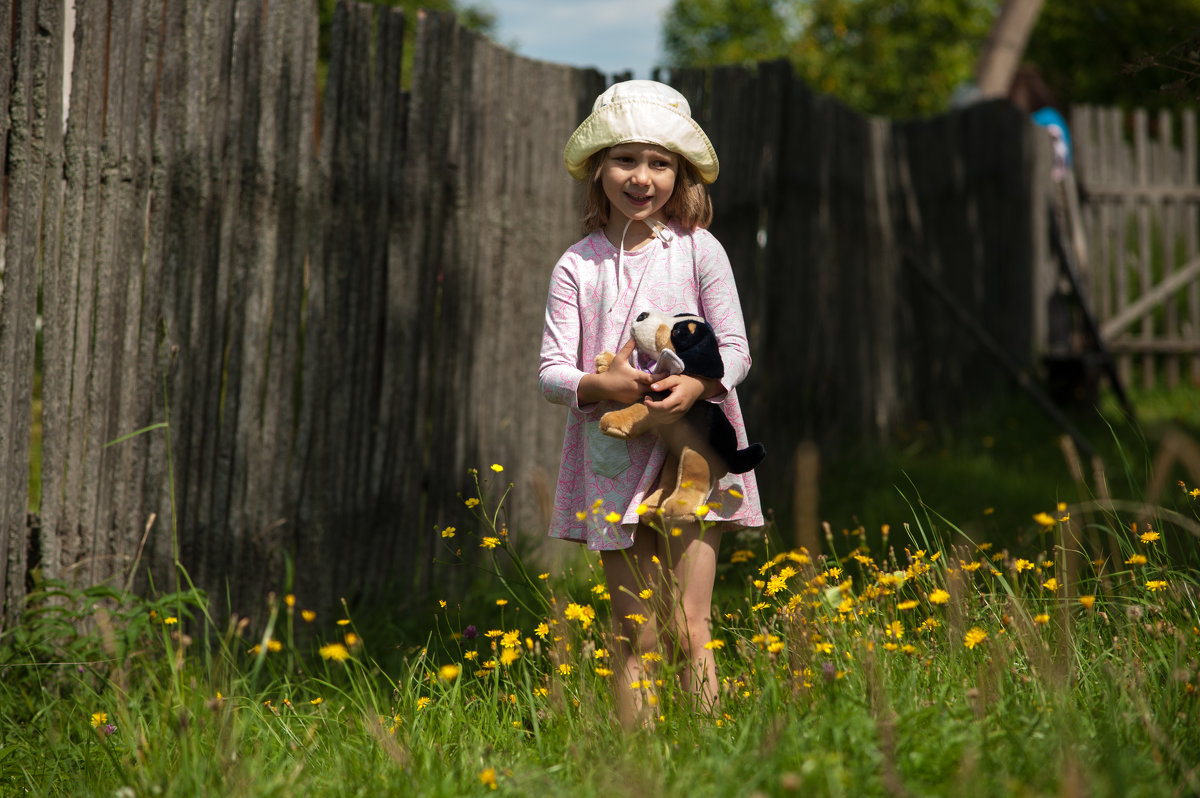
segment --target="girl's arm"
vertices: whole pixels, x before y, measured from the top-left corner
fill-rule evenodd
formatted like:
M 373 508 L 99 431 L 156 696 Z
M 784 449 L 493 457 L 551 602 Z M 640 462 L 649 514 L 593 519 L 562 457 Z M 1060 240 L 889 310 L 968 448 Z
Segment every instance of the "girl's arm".
M 590 411 L 593 404 L 604 399 L 627 404 L 639 401 L 647 393 L 652 377 L 631 366 L 630 358 L 635 343 L 630 339 L 621 349 L 606 372 L 599 374 L 590 369 L 586 371 L 580 368 L 579 359 L 581 330 L 579 300 L 580 294 L 575 275 L 565 258 L 556 267 L 552 275 L 546 311 L 539 369 L 539 386 L 548 400 L 584 412 Z
M 694 237 L 698 245 L 695 255 L 700 297 L 699 314 L 712 326 L 718 341 L 725 372 L 720 382 L 721 390 L 704 398 L 724 393 L 740 384 L 745 378 L 751 366 L 751 358 L 738 290 L 727 254 L 718 240 L 706 231 L 697 231 Z

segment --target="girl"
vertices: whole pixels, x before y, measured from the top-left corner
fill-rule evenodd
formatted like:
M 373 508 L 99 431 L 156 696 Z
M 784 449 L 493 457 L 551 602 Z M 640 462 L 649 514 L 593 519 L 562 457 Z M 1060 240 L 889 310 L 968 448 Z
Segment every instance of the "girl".
M 549 536 L 579 542 L 601 552 L 617 641 L 614 652 L 618 715 L 627 727 L 639 722 L 642 692 L 629 686 L 642 678 L 643 655 L 655 651 L 661 635 L 665 655 L 680 665 L 681 684 L 708 710 L 717 702 L 718 686 L 710 642 L 711 599 L 721 531 L 763 525 L 754 473 L 725 476 L 714 491 L 703 524 L 664 524 L 641 500 L 653 490 L 667 453 L 656 435 L 626 441 L 603 436 L 598 419 L 614 407 L 641 401 L 668 423 L 681 417 L 697 401 L 719 402 L 736 430 L 740 448 L 746 446 L 746 434 L 734 387 L 744 379 L 751 363 L 738 296 L 728 258 L 707 228 L 713 214 L 707 187 L 718 175 L 717 155 L 682 94 L 659 82 L 636 80 L 614 84 L 596 99 L 592 113 L 569 138 L 564 155 L 568 173 L 586 183 L 583 239 L 566 251 L 552 271 L 538 377 L 545 397 L 570 408 Z M 646 373 L 652 365 L 636 355 L 629 331 L 638 313 L 651 310 L 702 315 L 716 332 L 726 375 L 720 382 L 691 376 Z M 599 375 L 593 370 L 596 354 L 618 352 L 609 370 Z M 667 392 L 660 401 L 646 397 L 651 390 Z

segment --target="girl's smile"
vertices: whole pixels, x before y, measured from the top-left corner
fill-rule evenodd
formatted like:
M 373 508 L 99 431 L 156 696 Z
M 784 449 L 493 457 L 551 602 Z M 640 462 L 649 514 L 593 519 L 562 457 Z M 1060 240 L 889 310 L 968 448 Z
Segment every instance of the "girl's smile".
M 602 187 L 611 207 L 606 233 L 612 242 L 619 244 L 628 220 L 639 222 L 651 217 L 661 222 L 667 222 L 663 209 L 673 193 L 678 165 L 678 158 L 673 152 L 654 145 L 641 143 L 618 144 L 610 149 L 601 170 L 600 178 Z M 629 231 L 627 241 L 632 237 L 632 249 L 649 239 L 650 229 L 647 225 L 639 225 Z

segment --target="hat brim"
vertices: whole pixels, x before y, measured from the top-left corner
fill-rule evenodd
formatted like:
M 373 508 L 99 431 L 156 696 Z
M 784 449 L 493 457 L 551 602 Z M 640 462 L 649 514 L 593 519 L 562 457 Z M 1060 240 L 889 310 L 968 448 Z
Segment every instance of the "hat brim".
M 687 159 L 697 170 L 704 184 L 715 182 L 719 171 L 719 163 L 714 148 L 703 130 L 691 117 L 681 113 L 675 108 L 652 99 L 635 97 L 608 104 L 597 110 L 581 123 L 569 139 L 564 152 L 564 160 L 568 173 L 577 180 L 585 180 L 589 177 L 587 167 L 590 157 L 605 148 L 632 142 L 644 142 L 663 147 Z M 647 130 L 655 131 L 649 136 Z

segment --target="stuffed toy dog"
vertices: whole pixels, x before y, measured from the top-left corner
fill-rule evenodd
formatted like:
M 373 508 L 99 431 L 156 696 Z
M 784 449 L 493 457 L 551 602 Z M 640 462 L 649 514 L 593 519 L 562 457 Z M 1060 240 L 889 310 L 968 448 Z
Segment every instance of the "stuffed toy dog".
M 759 464 L 765 455 L 764 447 L 757 443 L 739 450 L 733 426 L 718 405 L 702 400 L 696 402 L 683 417 L 674 423 L 664 424 L 653 419 L 647 407 L 639 403 L 606 413 L 600 419 L 600 429 L 604 434 L 621 439 L 637 438 L 654 430 L 666 444 L 668 455 L 655 490 L 645 498 L 646 505 L 659 507 L 665 517 L 683 520 L 695 520 L 695 508 L 705 503 L 716 484 L 727 473 L 745 473 Z M 631 333 L 638 351 L 656 360 L 653 373 L 685 374 L 720 380 L 724 372 L 716 337 L 710 325 L 697 315 L 680 314 L 673 317 L 655 312 L 643 312 L 636 318 Z M 596 357 L 596 372 L 603 373 L 610 365 L 615 355 L 605 351 Z M 666 396 L 663 391 L 651 394 L 657 400 Z

